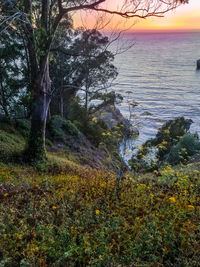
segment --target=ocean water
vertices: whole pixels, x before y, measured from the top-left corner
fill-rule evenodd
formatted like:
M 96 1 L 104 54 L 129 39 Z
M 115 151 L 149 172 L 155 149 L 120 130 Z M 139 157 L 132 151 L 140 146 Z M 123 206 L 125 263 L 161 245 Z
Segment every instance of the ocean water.
M 126 46 L 127 44 L 134 43 L 132 47 L 123 53 L 116 56 L 115 60 L 115 64 L 118 69 L 119 75 L 112 88 L 124 96 L 124 101 L 119 107 L 122 113 L 129 119 L 130 113 L 130 102 L 136 101 L 139 105 L 133 109 L 131 107 L 131 113 L 135 113 L 131 120 L 134 126 L 136 124 L 140 134 L 137 140 L 130 143 L 130 146 L 140 145 L 149 138 L 153 137 L 164 122 L 175 117 L 183 116 L 193 120 L 191 131 L 200 133 L 200 71 L 196 71 L 196 60 L 200 58 L 200 32 L 170 32 L 142 33 L 128 32 L 118 42 L 118 47 Z

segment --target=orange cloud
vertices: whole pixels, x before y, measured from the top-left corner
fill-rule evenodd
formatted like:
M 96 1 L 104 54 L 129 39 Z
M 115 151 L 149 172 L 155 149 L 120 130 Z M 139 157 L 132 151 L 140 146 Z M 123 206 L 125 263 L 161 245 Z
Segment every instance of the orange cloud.
M 127 28 L 135 30 L 165 30 L 172 29 L 176 30 L 193 29 L 200 30 L 200 0 L 190 0 L 189 4 L 180 7 L 176 10 L 172 12 L 165 14 L 165 18 L 149 18 L 145 20 L 139 19 L 141 20 L 130 19 L 126 20 L 118 17 L 118 16 L 111 17 L 107 15 L 99 20 L 101 21 L 100 25 L 100 29 L 103 25 L 107 29 L 125 29 Z M 87 28 L 93 28 L 96 23 L 96 13 L 91 13 L 86 15 L 83 11 L 75 17 L 75 25 L 76 27 L 84 25 Z M 110 0 L 110 4 L 114 3 L 114 0 Z M 99 14 L 100 18 L 102 14 Z

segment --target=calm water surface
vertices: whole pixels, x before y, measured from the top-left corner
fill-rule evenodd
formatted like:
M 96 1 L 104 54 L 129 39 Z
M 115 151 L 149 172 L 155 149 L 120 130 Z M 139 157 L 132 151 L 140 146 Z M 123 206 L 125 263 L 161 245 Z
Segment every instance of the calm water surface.
M 120 42 L 124 45 L 124 43 L 133 42 L 135 43 L 133 47 L 124 53 L 116 56 L 115 64 L 118 68 L 119 74 L 117 81 L 113 88 L 124 96 L 124 101 L 120 107 L 121 112 L 128 118 L 129 114 L 127 101 L 134 100 L 138 102 L 138 106 L 134 110 L 136 117 L 132 120 L 133 124 L 140 121 L 139 127 L 140 135 L 135 145 L 140 144 L 149 138 L 155 136 L 158 128 L 166 121 L 172 118 L 180 116 L 184 116 L 193 120 L 194 122 L 191 128 L 192 131 L 196 131 L 200 133 L 200 72 L 196 72 L 196 61 L 200 56 L 200 32 L 146 33 L 136 33 L 132 32 L 126 34 Z M 147 116 L 147 112 L 152 114 Z

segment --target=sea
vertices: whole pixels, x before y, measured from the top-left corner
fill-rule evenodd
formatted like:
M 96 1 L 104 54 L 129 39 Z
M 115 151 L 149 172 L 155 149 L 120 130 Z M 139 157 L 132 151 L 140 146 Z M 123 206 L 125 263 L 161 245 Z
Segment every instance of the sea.
M 154 137 L 162 124 L 171 119 L 182 116 L 194 120 L 191 128 L 191 132 L 198 132 L 200 135 L 200 71 L 196 71 L 196 62 L 200 57 L 200 31 L 177 32 L 137 32 L 131 31 L 123 34 L 118 40 L 116 45 L 112 48 L 116 53 L 114 64 L 118 69 L 119 75 L 112 85 L 112 89 L 123 96 L 123 102 L 118 106 L 125 117 L 130 119 L 132 124 L 139 130 L 139 137 L 135 140 L 130 140 L 129 145 L 129 152 L 126 158 L 128 160 L 137 148 L 140 145 L 148 139 Z M 137 106 L 133 105 L 136 101 Z

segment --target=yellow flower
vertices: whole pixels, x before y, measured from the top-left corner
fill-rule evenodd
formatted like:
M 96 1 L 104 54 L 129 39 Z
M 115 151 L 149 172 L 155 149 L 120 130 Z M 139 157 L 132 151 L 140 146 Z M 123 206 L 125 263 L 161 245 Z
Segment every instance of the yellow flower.
M 176 202 L 176 199 L 174 197 L 170 197 L 169 200 L 172 202 Z
M 8 193 L 6 193 L 5 192 L 4 197 L 7 197 L 8 195 Z
M 187 209 L 193 210 L 195 208 L 193 207 L 195 206 L 191 205 L 186 206 L 189 208 Z
M 97 117 L 93 117 L 92 120 L 93 121 L 97 122 L 95 121 L 97 121 Z
M 54 204 L 52 207 L 53 210 L 57 209 L 57 208 Z
M 99 215 L 101 213 L 99 212 L 101 211 L 97 210 L 95 211 L 96 215 Z

